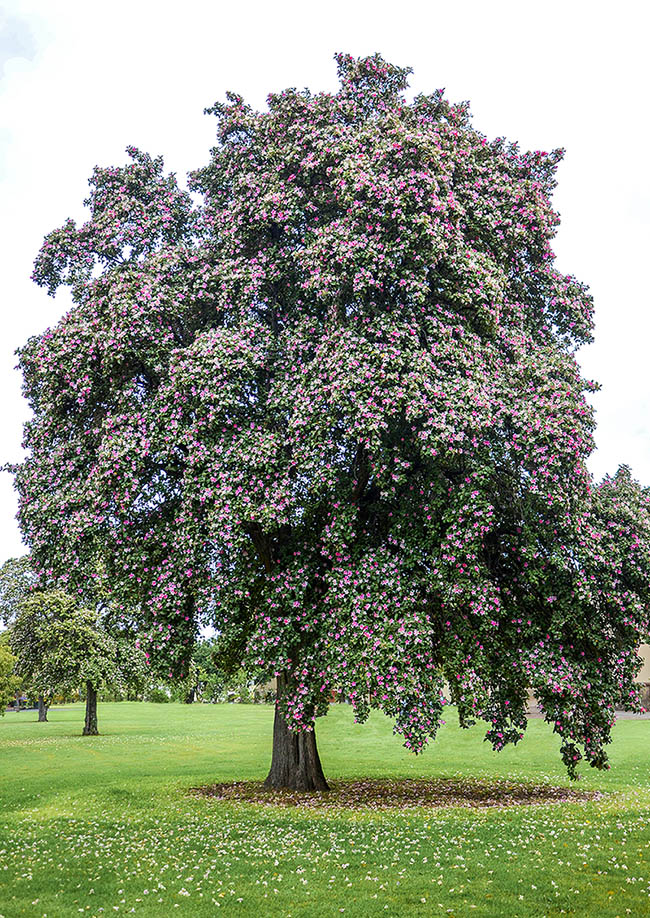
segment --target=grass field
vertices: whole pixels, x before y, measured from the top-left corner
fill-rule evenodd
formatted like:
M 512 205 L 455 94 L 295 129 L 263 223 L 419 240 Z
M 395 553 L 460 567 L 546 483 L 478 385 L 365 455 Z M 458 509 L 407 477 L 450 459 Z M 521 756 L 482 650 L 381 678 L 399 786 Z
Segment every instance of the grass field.
M 603 798 L 586 802 L 472 809 L 458 807 L 406 810 L 309 811 L 197 798 L 186 792 L 192 786 L 222 781 L 263 778 L 269 764 L 272 709 L 266 706 L 192 705 L 100 704 L 100 737 L 82 738 L 83 708 L 79 705 L 51 710 L 49 724 L 37 724 L 35 712 L 9 713 L 0 720 L 0 914 L 3 918 L 123 915 L 200 918 L 217 915 L 300 918 L 327 916 L 504 916 L 650 916 L 650 720 L 623 720 L 615 726 L 610 773 L 583 772 L 580 789 L 603 791 Z M 568 785 L 558 754 L 558 740 L 540 720 L 531 721 L 525 742 L 496 756 L 482 740 L 480 728 L 460 732 L 451 722 L 422 757 L 407 754 L 383 717 L 375 715 L 366 726 L 354 725 L 348 708 L 334 705 L 328 717 L 318 722 L 320 752 L 327 777 L 433 777 L 524 781 Z

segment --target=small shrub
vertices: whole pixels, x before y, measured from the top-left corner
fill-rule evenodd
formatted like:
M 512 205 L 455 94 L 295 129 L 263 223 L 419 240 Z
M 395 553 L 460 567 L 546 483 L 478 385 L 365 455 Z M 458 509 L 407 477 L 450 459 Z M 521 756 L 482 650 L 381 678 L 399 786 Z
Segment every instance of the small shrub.
M 145 696 L 144 700 L 148 702 L 157 703 L 170 703 L 170 698 L 166 691 L 159 687 L 154 687 L 149 689 Z

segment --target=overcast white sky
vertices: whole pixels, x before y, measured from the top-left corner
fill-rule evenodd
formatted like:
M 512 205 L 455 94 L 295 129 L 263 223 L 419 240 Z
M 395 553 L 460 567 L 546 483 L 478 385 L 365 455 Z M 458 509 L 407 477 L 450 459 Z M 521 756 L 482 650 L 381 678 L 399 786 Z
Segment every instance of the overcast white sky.
M 559 268 L 589 283 L 596 302 L 596 343 L 581 354 L 585 374 L 603 383 L 596 400 L 598 427 L 592 469 L 598 477 L 626 461 L 643 484 L 650 485 L 650 394 L 648 390 L 649 296 L 646 280 L 650 247 L 649 89 L 647 44 L 650 6 L 645 0 L 536 2 L 521 0 L 399 0 L 330 0 L 326 3 L 285 0 L 240 3 L 187 0 L 167 4 L 151 0 L 0 0 L 0 324 L 0 463 L 20 458 L 21 427 L 27 416 L 13 353 L 30 336 L 56 321 L 69 304 L 64 294 L 53 300 L 30 281 L 31 265 L 44 235 L 69 217 L 80 218 L 92 166 L 124 163 L 127 143 L 165 157 L 166 166 L 181 176 L 206 161 L 216 122 L 202 111 L 231 88 L 260 108 L 269 92 L 292 86 L 331 90 L 336 87 L 335 50 L 361 55 L 378 51 L 394 63 L 413 66 L 412 90 L 426 92 L 444 86 L 451 101 L 470 100 L 476 127 L 489 136 L 504 135 L 529 149 L 567 148 L 555 200 L 563 221 L 556 244 Z M 0 475 L 0 560 L 24 552 L 14 517 L 16 507 L 10 476 Z

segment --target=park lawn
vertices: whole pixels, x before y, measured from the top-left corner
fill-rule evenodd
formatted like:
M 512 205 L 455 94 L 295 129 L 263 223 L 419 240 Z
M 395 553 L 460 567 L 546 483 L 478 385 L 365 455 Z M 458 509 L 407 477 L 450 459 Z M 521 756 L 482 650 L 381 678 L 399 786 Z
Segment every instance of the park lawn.
M 187 793 L 192 786 L 222 781 L 263 778 L 269 765 L 272 707 L 237 705 L 164 705 L 126 703 L 99 705 L 100 737 L 81 738 L 82 705 L 51 709 L 49 724 L 37 724 L 35 712 L 9 713 L 0 720 L 0 915 L 5 918 L 124 915 L 201 918 L 208 915 L 308 918 L 323 916 L 495 916 L 644 916 L 650 914 L 650 720 L 626 720 L 617 724 L 611 749 L 612 770 L 601 774 L 582 767 L 581 789 L 602 791 L 600 800 L 502 808 L 445 808 L 408 810 L 308 811 L 198 798 Z M 353 724 L 348 707 L 336 704 L 318 724 L 319 747 L 328 778 L 422 777 L 498 779 L 566 785 L 555 737 L 542 721 L 531 721 L 524 742 L 497 755 L 483 742 L 480 727 L 459 731 L 451 714 L 437 741 L 419 758 L 406 752 L 381 714 L 363 726 Z

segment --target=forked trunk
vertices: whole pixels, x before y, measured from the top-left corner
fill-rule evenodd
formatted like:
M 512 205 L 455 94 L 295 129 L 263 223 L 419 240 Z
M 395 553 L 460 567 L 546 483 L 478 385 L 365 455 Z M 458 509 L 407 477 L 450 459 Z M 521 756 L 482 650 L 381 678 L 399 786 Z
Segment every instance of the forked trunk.
M 272 759 L 270 771 L 263 785 L 268 788 L 307 791 L 327 791 L 329 788 L 323 772 L 317 748 L 315 730 L 295 733 L 290 730 L 281 709 L 281 700 L 286 687 L 286 677 L 278 676 L 277 697 L 275 708 Z
M 82 735 L 98 735 L 97 716 L 97 692 L 90 681 L 86 681 L 86 708 L 84 729 Z
M 45 700 L 44 695 L 40 694 L 38 696 L 38 722 L 47 722 L 47 714 L 49 705 Z

